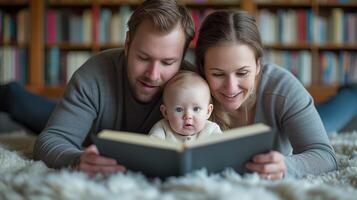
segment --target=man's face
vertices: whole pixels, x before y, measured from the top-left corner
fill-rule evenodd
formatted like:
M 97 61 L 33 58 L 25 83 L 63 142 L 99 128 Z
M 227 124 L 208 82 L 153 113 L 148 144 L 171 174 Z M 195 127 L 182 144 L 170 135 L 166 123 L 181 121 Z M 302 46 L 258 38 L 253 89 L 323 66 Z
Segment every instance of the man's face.
M 140 24 L 133 38 L 127 38 L 125 46 L 125 51 L 127 58 L 128 65 L 127 72 L 129 82 L 132 92 L 137 100 L 144 103 L 151 101 L 162 89 L 165 83 L 175 75 L 179 70 L 184 50 L 185 37 L 182 29 L 179 25 L 170 32 L 166 33 L 158 32 L 150 21 L 146 20 Z

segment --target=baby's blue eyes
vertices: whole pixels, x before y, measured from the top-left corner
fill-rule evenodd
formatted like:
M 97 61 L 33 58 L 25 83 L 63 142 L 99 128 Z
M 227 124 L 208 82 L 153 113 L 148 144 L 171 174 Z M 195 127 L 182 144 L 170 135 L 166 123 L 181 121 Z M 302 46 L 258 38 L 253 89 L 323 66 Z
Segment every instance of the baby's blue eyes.
M 176 110 L 174 111 L 179 112 L 183 112 L 183 108 L 179 107 L 178 107 L 174 109 Z M 193 110 L 194 112 L 198 112 L 202 109 L 199 107 L 194 107 Z
M 179 107 L 174 110 L 177 112 L 182 112 L 183 110 L 183 108 Z
M 202 109 L 199 107 L 194 107 L 193 111 L 194 110 L 196 112 L 200 111 Z

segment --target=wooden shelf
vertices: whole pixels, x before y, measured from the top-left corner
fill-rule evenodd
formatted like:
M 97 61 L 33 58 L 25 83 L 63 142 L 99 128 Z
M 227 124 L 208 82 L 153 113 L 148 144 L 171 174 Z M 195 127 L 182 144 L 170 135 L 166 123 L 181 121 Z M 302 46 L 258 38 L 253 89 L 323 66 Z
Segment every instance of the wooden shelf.
M 60 1 L 52 1 L 48 2 L 48 5 L 54 7 L 63 7 L 72 6 L 85 7 L 89 7 L 94 5 L 103 6 L 115 6 L 126 5 L 130 5 L 134 6 L 139 4 L 143 2 L 143 0 L 110 0 L 92 1 L 79 1 L 67 0 L 64 0 Z
M 93 2 L 89 1 L 79 1 L 67 0 L 64 0 L 60 1 L 51 1 L 47 2 L 47 5 L 51 7 L 73 7 L 71 6 L 78 7 L 91 7 L 93 4 Z
M 357 3 L 319 3 L 316 5 L 320 8 L 337 8 L 352 9 L 357 9 Z
M 9 47 L 24 48 L 28 48 L 28 44 L 20 44 L 16 42 L 0 42 L 0 46 L 3 47 Z
M 328 99 L 336 94 L 338 89 L 338 86 L 334 85 L 333 86 L 329 86 L 313 85 L 314 86 L 307 87 L 308 92 L 309 92 L 314 99 L 315 103 L 320 103 Z
M 319 45 L 317 46 L 319 50 L 347 50 L 351 51 L 349 50 L 357 51 L 357 44 L 325 44 L 323 45 Z
M 46 44 L 45 47 L 48 48 L 52 48 L 56 47 L 61 49 L 64 50 L 92 50 L 92 46 L 94 45 L 90 44 L 80 44 L 64 43 L 59 43 L 55 44 Z
M 98 44 L 99 49 L 103 49 L 116 48 L 124 48 L 124 44 Z
M 139 4 L 143 2 L 143 0 L 103 0 L 105 1 L 101 0 L 103 1 L 97 2 L 98 5 L 103 6 L 112 6 L 129 5 L 134 6 Z
M 357 51 L 357 44 L 321 44 L 323 45 L 316 44 L 304 43 L 301 43 L 297 44 L 270 44 L 264 45 L 265 48 L 272 49 L 291 50 L 310 50 L 314 49 L 323 50 L 340 50 Z
M 272 9 L 279 8 L 279 9 L 284 8 L 311 8 L 312 4 L 309 2 L 303 2 L 305 1 L 297 2 L 289 2 L 283 1 L 285 2 L 271 2 L 257 3 L 256 5 L 259 9 L 264 8 L 268 8 Z
M 24 7 L 29 6 L 29 1 L 23 0 L 18 0 L 6 1 L 2 1 L 0 0 L 0 6 L 3 7 Z
M 58 43 L 56 44 L 47 44 L 46 43 L 45 48 L 54 48 L 56 47 L 61 49 L 62 50 L 88 50 L 101 49 L 118 48 L 123 48 L 124 46 L 124 44 L 97 44 L 95 48 L 94 45 L 90 44 L 80 44 L 62 43 Z
M 290 50 L 310 50 L 314 47 L 309 43 L 299 43 L 297 44 L 268 44 L 263 46 L 266 48 L 273 49 Z
M 223 8 L 231 8 L 229 7 L 239 8 L 240 6 L 240 4 L 237 0 L 237 3 L 233 2 L 201 2 L 203 3 L 197 2 L 184 2 L 180 4 L 182 4 L 189 8 Z
M 29 85 L 25 88 L 32 92 L 39 95 L 44 96 L 51 98 L 56 99 L 60 97 L 61 97 L 64 92 L 65 88 L 65 86 L 49 87 L 38 87 L 30 85 Z

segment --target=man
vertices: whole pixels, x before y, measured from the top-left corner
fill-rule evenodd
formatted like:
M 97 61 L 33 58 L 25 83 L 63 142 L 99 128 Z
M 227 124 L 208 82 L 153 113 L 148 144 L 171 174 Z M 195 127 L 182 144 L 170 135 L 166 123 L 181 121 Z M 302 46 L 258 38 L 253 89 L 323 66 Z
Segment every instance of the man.
M 135 10 L 128 23 L 129 30 L 126 38 L 124 50 L 120 49 L 107 50 L 92 57 L 75 73 L 67 87 L 63 97 L 52 114 L 45 128 L 38 138 L 34 148 L 35 158 L 43 160 L 48 166 L 57 168 L 69 166 L 73 166 L 91 175 L 98 173 L 109 173 L 119 171 L 125 171 L 125 167 L 113 159 L 100 156 L 96 147 L 92 145 L 82 151 L 80 149 L 84 141 L 91 132 L 95 134 L 104 129 L 110 129 L 143 133 L 148 133 L 150 129 L 161 117 L 159 109 L 161 102 L 161 92 L 165 83 L 178 72 L 186 50 L 194 35 L 194 24 L 188 11 L 173 0 L 147 0 Z

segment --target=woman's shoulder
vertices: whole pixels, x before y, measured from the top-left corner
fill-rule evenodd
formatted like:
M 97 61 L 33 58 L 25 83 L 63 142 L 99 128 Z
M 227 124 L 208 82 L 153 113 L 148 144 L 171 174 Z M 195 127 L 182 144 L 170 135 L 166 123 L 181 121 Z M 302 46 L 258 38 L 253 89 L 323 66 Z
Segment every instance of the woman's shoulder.
M 260 82 L 260 86 L 261 92 L 285 96 L 290 93 L 295 92 L 305 92 L 305 88 L 304 87 L 298 79 L 290 72 L 286 69 L 278 65 L 274 64 L 266 64 L 262 66 L 262 72 Z

